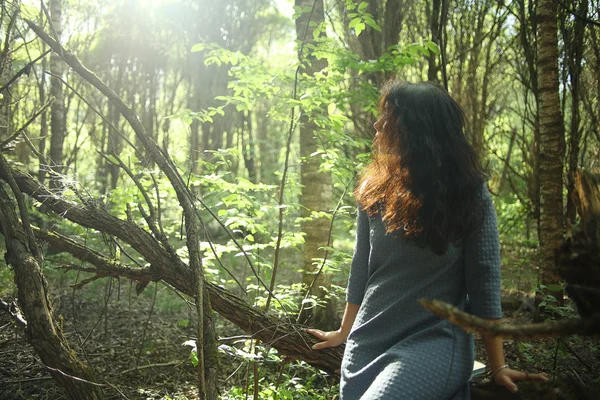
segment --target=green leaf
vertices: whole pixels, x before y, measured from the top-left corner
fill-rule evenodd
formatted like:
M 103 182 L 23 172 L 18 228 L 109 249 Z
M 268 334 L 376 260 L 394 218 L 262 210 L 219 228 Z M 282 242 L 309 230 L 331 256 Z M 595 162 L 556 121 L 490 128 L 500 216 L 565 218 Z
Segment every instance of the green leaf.
M 426 41 L 425 44 L 429 50 L 436 54 L 440 55 L 440 51 L 436 43 L 435 43 L 431 41 Z
M 186 319 L 182 319 L 184 320 L 180 320 L 177 322 L 177 326 L 181 328 L 187 328 L 189 326 L 190 322 L 190 320 Z
M 196 351 L 192 351 L 190 354 L 190 359 L 194 367 L 197 367 L 198 365 L 198 358 L 197 353 Z
M 207 46 L 203 43 L 198 43 L 194 45 L 193 45 L 191 49 L 191 52 L 198 52 L 203 51 L 206 47 Z
M 330 103 L 328 106 L 327 111 L 329 115 L 333 114 L 335 112 L 336 108 L 336 104 L 334 103 Z
M 368 2 L 364 1 L 359 4 L 358 9 L 359 11 L 363 10 L 368 6 Z
M 374 21 L 370 15 L 368 15 L 367 17 L 366 15 L 364 22 L 372 28 L 379 32 L 381 32 L 381 29 L 378 24 Z
M 356 28 L 356 26 L 362 22 L 362 19 L 357 17 L 357 18 L 352 19 L 349 24 L 349 28 L 351 29 Z

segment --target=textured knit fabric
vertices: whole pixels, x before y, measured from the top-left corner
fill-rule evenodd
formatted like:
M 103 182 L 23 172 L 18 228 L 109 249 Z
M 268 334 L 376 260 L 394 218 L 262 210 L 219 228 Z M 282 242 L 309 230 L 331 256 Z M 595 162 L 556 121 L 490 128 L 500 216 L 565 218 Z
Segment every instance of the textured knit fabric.
M 500 293 L 500 252 L 495 213 L 489 192 L 485 188 L 480 197 L 483 223 L 459 245 L 451 245 L 444 254 L 438 255 L 426 248 L 393 234 L 387 234 L 384 224 L 378 215 L 369 216 L 361 209 L 358 214 L 356 246 L 351 267 L 346 300 L 350 303 L 361 305 L 347 341 L 342 366 L 342 375 L 340 388 L 342 400 L 364 399 L 470 399 L 469 382 L 474 360 L 473 337 L 458 327 L 421 307 L 417 300 L 421 298 L 436 299 L 449 303 L 483 318 L 501 318 Z

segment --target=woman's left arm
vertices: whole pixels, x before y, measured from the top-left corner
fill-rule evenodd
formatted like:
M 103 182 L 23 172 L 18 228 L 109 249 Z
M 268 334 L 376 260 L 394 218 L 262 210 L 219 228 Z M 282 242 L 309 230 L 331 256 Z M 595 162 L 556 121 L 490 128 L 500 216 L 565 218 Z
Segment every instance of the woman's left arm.
M 471 313 L 479 317 L 489 319 L 497 322 L 502 315 L 500 294 L 501 288 L 500 266 L 501 262 L 499 237 L 495 212 L 492 200 L 487 188 L 483 188 L 481 195 L 480 211 L 482 220 L 480 226 L 465 240 L 465 281 L 467 292 L 471 301 Z M 510 369 L 505 363 L 502 338 L 484 334 L 483 338 L 493 379 L 496 384 L 506 387 L 511 392 L 517 391 L 517 386 L 515 382 L 527 380 L 546 380 L 545 375 L 537 374 L 531 374 Z
M 501 337 L 487 334 L 482 335 L 492 375 L 491 379 L 497 384 L 503 386 L 511 392 L 515 392 L 518 390 L 516 382 L 520 381 L 535 380 L 544 381 L 548 379 L 546 375 L 542 374 L 530 374 L 528 373 L 510 369 L 505 363 L 503 348 L 503 342 Z M 492 320 L 496 322 L 500 320 Z

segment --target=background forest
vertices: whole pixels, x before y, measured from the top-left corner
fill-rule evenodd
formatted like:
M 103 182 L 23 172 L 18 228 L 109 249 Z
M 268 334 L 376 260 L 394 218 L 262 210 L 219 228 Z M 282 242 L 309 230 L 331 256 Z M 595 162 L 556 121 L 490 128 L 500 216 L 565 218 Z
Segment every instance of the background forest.
M 557 272 L 555 250 L 582 224 L 576 195 L 578 170 L 593 181 L 600 168 L 600 2 L 596 0 L 215 0 L 45 0 L 4 0 L 0 7 L 0 251 L 7 254 L 0 261 L 0 399 L 77 398 L 331 399 L 336 397 L 341 348 L 313 353 L 304 326 L 338 329 L 355 232 L 356 205 L 352 195 L 357 174 L 368 161 L 380 87 L 390 78 L 412 81 L 434 81 L 445 87 L 465 110 L 469 138 L 485 156 L 503 247 L 503 307 L 511 322 L 549 321 L 576 317 L 577 309 L 563 294 L 564 284 Z M 600 384 L 600 342 L 595 338 L 573 335 L 557 339 L 509 340 L 505 346 L 510 364 L 545 372 L 558 379 L 531 391 L 592 399 Z

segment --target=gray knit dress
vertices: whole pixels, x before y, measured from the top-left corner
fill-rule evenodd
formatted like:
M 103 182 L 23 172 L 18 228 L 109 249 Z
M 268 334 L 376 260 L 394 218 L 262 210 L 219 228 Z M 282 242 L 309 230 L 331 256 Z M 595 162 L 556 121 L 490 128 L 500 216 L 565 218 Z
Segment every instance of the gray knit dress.
M 482 224 L 459 246 L 451 245 L 443 255 L 437 255 L 430 250 L 395 235 L 388 234 L 379 215 L 369 216 L 361 209 L 358 215 L 356 246 L 351 267 L 346 300 L 353 304 L 360 304 L 360 308 L 348 338 L 342 363 L 340 391 L 342 400 L 364 399 L 470 399 L 469 383 L 474 356 L 472 336 L 456 326 L 421 307 L 417 300 L 421 298 L 436 299 L 452 304 L 481 318 L 501 318 L 500 279 L 500 253 L 495 212 L 489 192 L 485 189 L 480 197 L 483 214 Z

